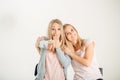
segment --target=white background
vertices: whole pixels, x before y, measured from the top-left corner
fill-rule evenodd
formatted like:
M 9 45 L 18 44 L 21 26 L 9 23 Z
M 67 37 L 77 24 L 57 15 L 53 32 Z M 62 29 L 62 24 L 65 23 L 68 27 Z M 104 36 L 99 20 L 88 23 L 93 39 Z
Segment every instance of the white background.
M 119 37 L 120 31 L 120 0 L 0 0 L 0 80 L 34 80 L 34 68 L 39 59 L 39 55 L 35 48 L 35 42 L 38 36 L 41 36 L 46 35 L 47 31 L 48 24 L 50 20 L 56 18 L 60 19 L 63 23 L 70 23 L 74 25 L 78 31 L 80 35 L 84 38 L 90 38 L 94 40 L 96 44 L 95 49 L 99 66 L 103 68 L 104 76 L 104 80 L 120 80 L 120 61 L 119 63 L 120 57 L 120 35 Z M 70 67 L 68 71 L 68 76 L 69 80 L 72 80 L 73 76 L 73 72 L 74 73 Z

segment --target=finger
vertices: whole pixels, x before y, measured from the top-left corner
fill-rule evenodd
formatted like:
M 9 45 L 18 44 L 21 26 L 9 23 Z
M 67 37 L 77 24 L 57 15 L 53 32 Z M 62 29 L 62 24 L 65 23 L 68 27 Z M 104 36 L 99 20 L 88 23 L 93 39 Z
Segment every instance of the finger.
M 41 41 L 41 37 L 38 37 L 37 40 L 37 42 Z
M 60 45 L 63 41 L 62 39 L 60 42 Z
M 51 50 L 52 46 L 52 44 L 50 40 L 48 43 L 48 50 Z

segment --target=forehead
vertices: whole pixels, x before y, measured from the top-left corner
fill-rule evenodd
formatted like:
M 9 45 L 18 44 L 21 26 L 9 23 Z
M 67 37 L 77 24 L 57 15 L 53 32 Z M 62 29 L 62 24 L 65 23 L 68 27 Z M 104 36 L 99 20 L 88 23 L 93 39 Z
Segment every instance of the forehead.
M 61 25 L 57 23 L 53 23 L 51 27 L 61 27 Z
M 70 30 L 73 29 L 73 27 L 71 26 L 66 26 L 65 31 L 66 32 L 72 31 Z

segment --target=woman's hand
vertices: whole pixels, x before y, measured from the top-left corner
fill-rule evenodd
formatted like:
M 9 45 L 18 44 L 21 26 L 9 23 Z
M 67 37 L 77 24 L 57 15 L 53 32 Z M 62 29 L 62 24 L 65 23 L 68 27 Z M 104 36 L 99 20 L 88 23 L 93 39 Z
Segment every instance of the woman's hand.
M 62 42 L 62 41 L 57 40 L 59 39 L 56 39 L 48 41 L 48 50 L 53 51 L 54 51 L 55 48 L 60 48 L 60 46 Z
M 38 52 L 40 52 L 40 48 L 39 45 L 41 40 L 43 40 L 43 37 L 38 37 L 35 43 L 35 46 Z
M 70 56 L 72 56 L 73 53 L 72 50 L 71 51 L 68 47 L 64 46 L 64 52 Z
M 35 47 L 38 48 L 41 40 L 42 40 L 42 37 L 38 37 L 35 44 Z
M 54 44 L 54 40 L 49 40 L 48 43 L 48 50 L 50 51 L 54 51 L 55 45 Z
M 60 42 L 59 39 L 54 39 L 54 42 L 55 48 L 60 48 L 60 47 L 62 43 L 62 39 Z
M 54 43 L 55 48 L 60 48 L 60 47 L 62 43 L 62 39 L 60 42 L 59 37 L 60 36 L 55 36 L 53 37 Z

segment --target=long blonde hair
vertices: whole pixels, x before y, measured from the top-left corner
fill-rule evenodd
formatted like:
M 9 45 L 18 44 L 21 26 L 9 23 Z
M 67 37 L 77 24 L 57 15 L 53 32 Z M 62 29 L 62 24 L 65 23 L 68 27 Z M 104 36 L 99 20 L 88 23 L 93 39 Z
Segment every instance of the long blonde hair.
M 62 41 L 61 48 L 63 48 L 64 44 L 65 39 L 64 41 L 64 39 L 63 26 L 62 22 L 58 19 L 52 19 L 49 24 L 48 29 L 48 38 L 51 39 L 52 39 L 51 32 L 51 28 L 54 23 L 56 23 L 60 25 L 61 29 L 61 34 L 59 40 L 60 41 Z
M 84 43 L 84 39 L 83 39 L 79 36 L 78 32 L 73 25 L 69 24 L 65 24 L 63 25 L 63 29 L 64 31 L 66 27 L 69 26 L 70 26 L 76 31 L 77 35 L 77 44 L 76 44 L 79 49 L 82 50 L 84 49 L 85 44 Z M 74 46 L 72 44 L 67 38 L 66 34 L 65 37 L 65 45 L 69 48 L 74 52 L 75 52 Z

